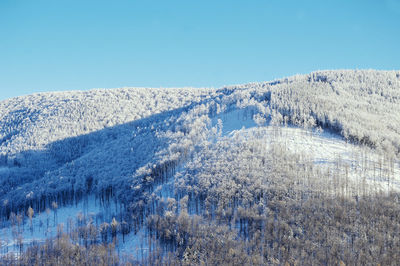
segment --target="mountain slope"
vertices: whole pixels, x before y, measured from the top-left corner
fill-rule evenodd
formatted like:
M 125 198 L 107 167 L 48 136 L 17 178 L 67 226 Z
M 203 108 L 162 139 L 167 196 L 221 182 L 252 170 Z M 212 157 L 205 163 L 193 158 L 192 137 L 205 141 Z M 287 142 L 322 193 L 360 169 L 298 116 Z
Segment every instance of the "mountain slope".
M 299 209 L 326 201 L 329 208 L 337 208 L 331 203 L 340 198 L 352 213 L 354 200 L 358 203 L 360 198 L 377 197 L 386 204 L 386 199 L 376 195 L 390 195 L 399 190 L 400 180 L 400 72 L 390 71 L 324 71 L 263 83 L 254 83 L 217 89 L 134 89 L 96 90 L 85 92 L 45 93 L 15 98 L 0 102 L 0 187 L 1 217 L 5 234 L 11 239 L 12 217 L 19 213 L 24 220 L 29 207 L 34 208 L 38 220 L 44 221 L 38 213 L 50 208 L 55 213 L 70 205 L 88 201 L 85 213 L 95 212 L 92 223 L 100 228 L 94 243 L 116 237 L 117 231 L 129 240 L 120 242 L 120 250 L 131 251 L 138 248 L 138 237 L 150 240 L 154 236 L 158 241 L 146 245 L 146 250 L 159 247 L 175 252 L 179 259 L 197 246 L 188 239 L 197 239 L 192 233 L 202 234 L 217 226 L 220 234 L 232 243 L 232 250 L 242 250 L 242 243 L 255 240 L 255 231 L 266 236 L 267 232 L 256 229 L 266 227 L 270 213 L 282 209 L 281 200 L 288 200 L 287 206 Z M 292 238 L 307 239 L 312 242 L 317 240 L 306 232 L 292 233 L 300 227 L 275 213 L 275 221 L 285 221 Z M 176 236 L 173 228 L 183 229 L 186 220 L 191 222 L 196 229 Z M 120 225 L 105 231 L 100 226 L 106 223 L 110 226 L 115 216 Z M 271 260 L 283 254 L 271 247 Z M 343 241 L 352 240 L 352 232 L 346 232 Z M 143 259 L 154 254 L 150 252 L 135 257 Z M 254 254 L 262 245 L 254 244 Z M 110 202 L 115 202 L 116 207 L 110 210 Z M 256 216 L 261 225 L 256 226 L 254 220 Z M 268 259 L 267 255 L 261 255 L 260 260 Z M 347 221 L 351 228 L 355 223 Z M 69 209 L 72 216 L 78 215 Z

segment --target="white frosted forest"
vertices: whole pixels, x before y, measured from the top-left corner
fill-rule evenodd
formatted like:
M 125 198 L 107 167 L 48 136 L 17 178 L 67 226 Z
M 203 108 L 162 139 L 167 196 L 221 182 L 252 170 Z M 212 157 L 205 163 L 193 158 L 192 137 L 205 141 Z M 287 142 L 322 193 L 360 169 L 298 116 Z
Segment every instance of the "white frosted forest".
M 315 72 L 267 82 L 255 83 L 219 88 L 129 88 L 33 94 L 0 101 L 0 264 L 27 265 L 45 263 L 119 265 L 131 264 L 212 265 L 295 265 L 369 264 L 395 265 L 400 259 L 400 71 L 340 70 Z

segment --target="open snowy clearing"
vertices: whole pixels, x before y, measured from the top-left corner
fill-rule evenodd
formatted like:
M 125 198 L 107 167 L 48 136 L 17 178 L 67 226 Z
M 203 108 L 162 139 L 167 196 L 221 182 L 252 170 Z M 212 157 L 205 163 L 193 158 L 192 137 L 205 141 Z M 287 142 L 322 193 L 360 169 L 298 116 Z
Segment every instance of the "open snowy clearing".
M 221 118 L 222 124 L 222 135 L 231 137 L 236 134 L 247 136 L 248 139 L 255 138 L 262 138 L 267 146 L 276 142 L 281 145 L 291 152 L 300 154 L 307 158 L 314 163 L 316 167 L 330 168 L 333 172 L 337 167 L 338 162 L 342 164 L 341 171 L 347 171 L 349 178 L 357 182 L 363 179 L 375 189 L 385 191 L 396 190 L 400 190 L 400 161 L 392 157 L 390 163 L 385 159 L 385 154 L 367 147 L 353 144 L 346 141 L 341 137 L 333 133 L 315 130 L 306 130 L 302 128 L 290 126 L 285 127 L 281 126 L 257 126 L 248 110 L 244 109 L 239 109 L 219 115 L 212 120 L 214 124 L 218 123 L 217 120 Z

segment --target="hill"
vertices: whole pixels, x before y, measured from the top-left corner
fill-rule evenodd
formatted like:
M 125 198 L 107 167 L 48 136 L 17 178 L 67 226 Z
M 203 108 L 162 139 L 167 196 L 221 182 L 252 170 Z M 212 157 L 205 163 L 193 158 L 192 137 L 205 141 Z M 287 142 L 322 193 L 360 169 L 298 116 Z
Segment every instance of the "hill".
M 0 102 L 0 194 L 1 210 L 0 253 L 8 255 L 3 259 L 12 261 L 9 252 L 18 252 L 20 261 L 29 258 L 43 259 L 35 251 L 47 245 L 47 250 L 68 250 L 83 246 L 82 254 L 89 254 L 90 247 L 104 247 L 111 242 L 122 260 L 152 264 L 174 262 L 193 264 L 282 264 L 385 263 L 398 261 L 399 220 L 400 150 L 400 71 L 340 70 L 315 72 L 263 83 L 253 83 L 216 89 L 167 89 L 129 88 L 80 92 L 44 93 L 14 98 Z M 66 240 L 62 246 L 58 241 L 42 242 L 53 237 Z M 64 222 L 65 232 L 56 228 Z M 118 257 L 105 257 L 114 261 Z

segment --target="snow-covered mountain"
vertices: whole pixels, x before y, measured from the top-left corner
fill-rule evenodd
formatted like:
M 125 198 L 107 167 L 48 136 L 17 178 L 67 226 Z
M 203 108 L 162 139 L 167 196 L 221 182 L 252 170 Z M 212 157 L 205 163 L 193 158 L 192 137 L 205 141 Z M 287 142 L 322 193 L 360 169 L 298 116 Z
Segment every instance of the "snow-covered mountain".
M 67 232 L 93 226 L 97 233 L 92 238 L 92 244 L 114 241 L 122 253 L 133 255 L 133 260 L 150 264 L 157 255 L 161 264 L 164 260 L 178 260 L 200 264 L 208 257 L 201 240 L 216 244 L 215 250 L 228 248 L 225 253 L 234 252 L 220 263 L 232 263 L 227 258 L 242 256 L 245 264 L 254 256 L 254 264 L 277 264 L 299 260 L 307 262 L 333 263 L 335 260 L 347 263 L 362 262 L 355 254 L 348 257 L 342 252 L 320 259 L 315 254 L 302 254 L 298 242 L 310 241 L 309 249 L 319 252 L 318 245 L 328 245 L 323 241 L 315 246 L 318 238 L 306 231 L 305 220 L 294 222 L 295 216 L 285 216 L 286 208 L 294 208 L 293 213 L 317 202 L 324 202 L 324 207 L 339 211 L 330 203 L 341 198 L 343 206 L 358 206 L 361 197 L 365 201 L 397 194 L 400 188 L 400 71 L 342 70 L 342 71 L 319 71 L 264 83 L 253 83 L 216 89 L 181 88 L 181 89 L 122 88 L 84 92 L 42 93 L 0 101 L 0 254 L 6 254 L 25 244 L 25 249 L 33 240 L 43 240 L 57 234 L 57 224 L 69 223 Z M 354 247 L 354 240 L 363 241 L 361 234 L 369 234 L 368 227 L 357 227 L 356 237 L 353 221 L 346 221 L 349 231 L 340 232 L 340 226 L 336 230 L 320 229 L 338 239 L 338 249 L 345 250 L 350 247 L 364 252 L 364 247 Z M 217 237 L 229 242 L 229 245 L 218 245 L 211 236 L 199 237 L 214 230 Z M 290 254 L 281 237 L 297 243 Z M 75 239 L 71 237 L 73 244 L 90 238 L 83 234 Z M 277 239 L 268 239 L 267 227 Z M 377 262 L 383 257 L 371 251 Z M 392 234 L 386 241 L 397 241 Z M 360 207 L 353 207 L 360 217 Z M 284 220 L 286 229 L 279 229 Z M 398 204 L 388 209 L 400 209 Z

